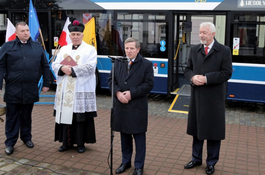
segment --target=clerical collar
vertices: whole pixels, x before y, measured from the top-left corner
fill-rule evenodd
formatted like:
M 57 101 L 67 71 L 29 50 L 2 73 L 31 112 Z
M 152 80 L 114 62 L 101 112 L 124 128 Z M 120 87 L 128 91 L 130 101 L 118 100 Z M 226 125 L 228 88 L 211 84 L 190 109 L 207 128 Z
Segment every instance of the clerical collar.
M 80 45 L 74 46 L 73 44 L 72 49 L 72 50 L 76 50 Z

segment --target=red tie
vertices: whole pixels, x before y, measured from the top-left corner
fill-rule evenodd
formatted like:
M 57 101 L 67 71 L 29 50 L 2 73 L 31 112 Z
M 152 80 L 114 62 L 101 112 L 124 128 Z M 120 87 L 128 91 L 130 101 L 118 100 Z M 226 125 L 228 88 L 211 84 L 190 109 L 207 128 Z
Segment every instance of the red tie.
M 209 47 L 205 47 L 205 53 L 207 56 L 208 52 Z

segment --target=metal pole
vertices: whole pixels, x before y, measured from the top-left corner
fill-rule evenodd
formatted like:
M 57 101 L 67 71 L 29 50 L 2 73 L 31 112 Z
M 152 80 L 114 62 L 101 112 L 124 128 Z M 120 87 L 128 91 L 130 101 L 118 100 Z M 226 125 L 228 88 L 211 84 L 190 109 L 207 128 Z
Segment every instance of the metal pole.
M 111 136 L 110 147 L 111 145 L 110 152 L 110 175 L 113 175 L 113 171 L 112 173 L 113 167 L 113 147 L 114 133 L 112 128 L 113 128 L 112 124 L 113 120 L 113 114 L 114 98 L 114 76 L 115 78 L 114 74 L 115 68 L 114 64 L 115 66 L 115 61 L 127 62 L 127 58 L 125 57 L 121 57 L 117 58 L 109 56 L 110 59 L 111 57 L 112 67 L 112 75 L 111 96 L 112 102 L 111 113 L 110 122 L 111 134 L 110 138 Z
M 110 162 L 111 160 L 110 165 L 110 175 L 113 175 L 113 147 L 114 133 L 112 128 L 113 114 L 114 97 L 114 65 L 115 59 L 110 60 L 112 61 L 112 88 L 111 92 L 112 90 L 111 95 L 112 102 L 111 115 L 110 123 L 111 133 L 111 141 L 110 146 L 111 144 L 110 153 L 110 160 L 111 158 Z

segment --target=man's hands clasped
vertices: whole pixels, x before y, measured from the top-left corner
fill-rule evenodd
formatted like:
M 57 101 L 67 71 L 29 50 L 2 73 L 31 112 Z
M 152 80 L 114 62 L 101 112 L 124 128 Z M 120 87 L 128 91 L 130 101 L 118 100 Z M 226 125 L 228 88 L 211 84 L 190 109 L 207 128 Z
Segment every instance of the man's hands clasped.
M 122 92 L 118 91 L 116 94 L 116 95 L 118 99 L 121 103 L 125 104 L 129 103 L 130 99 L 131 101 L 131 96 L 130 91 L 126 91 Z
M 196 75 L 192 77 L 191 80 L 193 84 L 199 86 L 203 85 L 207 83 L 206 76 L 200 75 Z

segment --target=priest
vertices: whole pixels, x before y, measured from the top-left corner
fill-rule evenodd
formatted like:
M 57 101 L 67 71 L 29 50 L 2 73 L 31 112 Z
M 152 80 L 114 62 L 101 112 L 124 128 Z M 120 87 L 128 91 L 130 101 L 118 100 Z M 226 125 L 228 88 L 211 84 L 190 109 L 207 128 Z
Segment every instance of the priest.
M 78 153 L 86 152 L 85 143 L 95 143 L 96 141 L 94 119 L 97 115 L 96 98 L 95 90 L 96 86 L 96 80 L 95 73 L 97 58 L 97 52 L 94 46 L 89 45 L 82 40 L 84 35 L 83 36 L 84 25 L 75 19 L 68 27 L 72 43 L 61 48 L 55 60 L 52 64 L 52 68 L 56 76 L 56 80 L 57 86 L 54 105 L 55 127 L 55 141 L 62 142 L 62 146 L 57 150 L 60 152 L 66 151 L 71 148 L 76 148 Z

